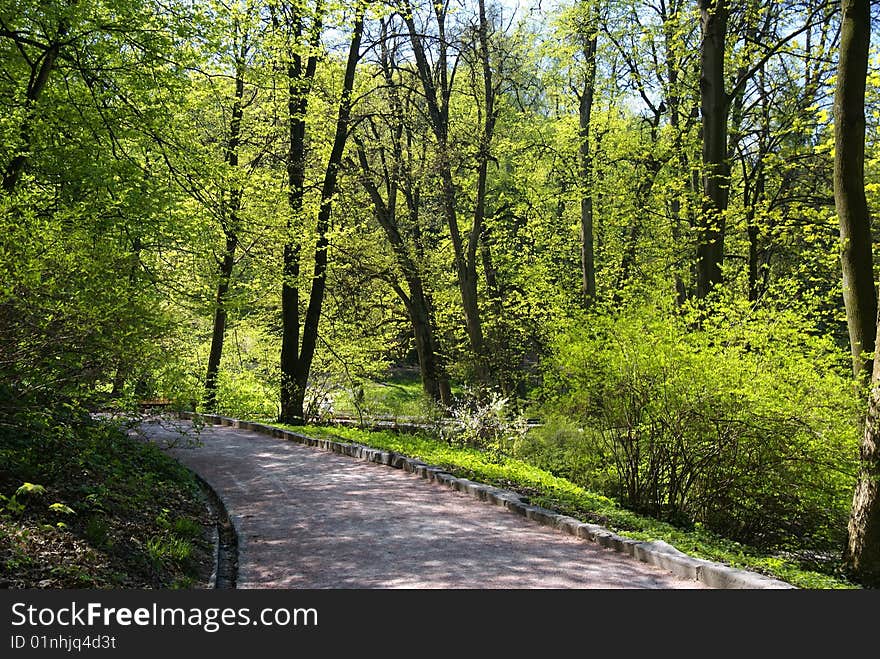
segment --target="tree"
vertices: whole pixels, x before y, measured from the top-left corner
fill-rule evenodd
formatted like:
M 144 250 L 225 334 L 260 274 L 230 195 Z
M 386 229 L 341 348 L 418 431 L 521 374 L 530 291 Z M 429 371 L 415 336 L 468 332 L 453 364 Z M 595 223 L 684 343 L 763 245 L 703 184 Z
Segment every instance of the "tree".
M 155 136 L 185 87 L 183 68 L 190 62 L 175 43 L 198 29 L 186 10 L 170 18 L 149 3 L 115 1 L 101 2 L 5 2 L 0 13 L 0 103 L 5 108 L 0 123 L 0 169 L 4 178 L 0 195 L 0 249 L 4 254 L 0 277 L 0 369 L 18 404 L 26 399 L 41 400 L 47 409 L 61 401 L 73 405 L 92 403 L 121 388 L 129 366 L 136 365 L 140 374 L 159 371 L 157 357 L 169 335 L 168 317 L 150 266 L 175 227 L 164 221 L 173 201 Z M 143 388 L 149 388 L 148 378 L 139 378 Z
M 356 68 L 359 60 L 366 2 L 359 0 L 355 9 L 351 39 L 345 66 L 334 136 L 322 183 L 316 229 L 317 237 L 313 255 L 313 272 L 306 314 L 302 326 L 302 335 L 298 353 L 296 349 L 299 332 L 298 292 L 294 295 L 291 290 L 299 273 L 299 246 L 285 245 L 283 307 L 283 338 L 281 358 L 281 421 L 292 424 L 303 424 L 306 417 L 304 405 L 307 385 L 318 340 L 318 332 L 325 292 L 328 257 L 328 231 L 339 174 L 349 130 Z M 302 180 L 297 178 L 303 168 L 306 99 L 299 90 L 302 71 L 300 56 L 296 53 L 288 70 L 290 95 L 291 154 L 288 164 L 291 179 L 289 195 L 299 195 L 292 199 L 292 211 L 300 211 L 302 200 Z M 309 86 L 314 75 L 315 63 L 311 55 L 305 68 L 306 81 Z
M 453 258 L 472 358 L 475 378 L 480 387 L 487 387 L 491 382 L 482 322 L 478 301 L 477 256 L 484 216 L 486 172 L 495 120 L 494 107 L 495 94 L 491 76 L 491 66 L 488 60 L 488 26 L 484 2 L 480 1 L 479 23 L 477 28 L 479 60 L 484 78 L 483 121 L 478 129 L 479 143 L 477 162 L 479 171 L 473 221 L 465 237 L 459 222 L 458 201 L 451 160 L 452 151 L 450 141 L 450 102 L 458 61 L 457 57 L 450 58 L 450 43 L 447 31 L 448 3 L 438 3 L 431 5 L 436 28 L 436 37 L 430 37 L 416 27 L 415 11 L 410 0 L 403 0 L 403 17 L 409 34 L 416 66 L 415 72 L 424 92 L 427 113 L 436 144 L 438 173 L 440 177 L 444 213 L 453 249 Z M 434 65 L 429 61 L 428 53 L 432 43 L 437 44 Z
M 596 2 L 582 2 L 582 13 L 579 38 L 584 62 L 583 80 L 582 87 L 578 95 L 579 107 L 580 168 L 581 202 L 580 224 L 582 291 L 586 305 L 591 305 L 596 295 L 596 270 L 595 263 L 592 176 L 593 176 L 593 157 L 590 146 L 591 117 L 595 92 L 597 47 L 598 41 L 598 24 L 600 5 Z
M 835 105 L 835 157 L 834 180 L 835 200 L 840 218 L 844 286 L 847 316 L 851 339 L 854 371 L 860 377 L 864 371 L 862 352 L 873 352 L 876 327 L 871 331 L 866 327 L 869 320 L 876 322 L 876 307 L 871 259 L 871 241 L 869 215 L 864 187 L 864 147 L 865 129 L 864 106 L 870 36 L 870 0 L 844 0 Z M 880 587 L 880 356 L 875 354 L 868 411 L 860 447 L 860 467 L 853 500 L 846 557 L 848 568 L 864 583 Z
M 311 16 L 311 26 L 306 44 L 301 43 L 307 20 L 303 8 L 283 2 L 277 11 L 271 4 L 273 22 L 276 32 L 284 31 L 285 47 L 284 64 L 287 86 L 287 120 L 289 139 L 286 162 L 288 212 L 286 225 L 287 233 L 283 248 L 282 283 L 281 299 L 282 307 L 282 340 L 280 358 L 281 382 L 280 398 L 281 420 L 303 423 L 304 386 L 298 390 L 301 373 L 299 356 L 300 320 L 299 280 L 302 246 L 299 237 L 294 234 L 294 222 L 301 219 L 304 206 L 306 161 L 305 157 L 306 121 L 309 97 L 314 79 L 318 60 L 324 8 L 320 0 Z
M 762 11 L 758 5 L 730 5 L 727 0 L 699 0 L 702 36 L 700 85 L 702 146 L 702 184 L 703 202 L 698 224 L 697 266 L 697 299 L 703 299 L 717 286 L 722 283 L 728 208 L 731 197 L 732 156 L 736 151 L 740 137 L 739 124 L 742 118 L 744 89 L 771 59 L 779 55 L 801 35 L 810 32 L 816 23 L 826 23 L 827 15 L 824 4 L 795 3 L 791 10 L 800 9 L 804 19 L 783 35 L 769 29 L 776 26 L 771 18 L 788 7 L 781 5 Z M 727 65 L 730 36 L 735 36 L 743 42 L 742 53 L 745 57 L 731 76 L 732 84 L 727 86 Z M 729 22 L 737 9 L 742 15 L 735 33 L 731 35 Z M 757 24 L 763 12 L 765 30 L 758 32 Z
M 839 220 L 844 300 L 855 376 L 867 380 L 871 375 L 871 362 L 862 355 L 873 352 L 875 347 L 877 312 L 877 301 L 874 281 L 870 216 L 864 188 L 865 130 L 865 91 L 870 33 L 869 3 L 858 0 L 844 0 L 843 5 L 843 17 L 837 82 L 834 101 L 835 130 L 834 191 L 835 204 Z
M 222 357 L 228 314 L 228 298 L 239 239 L 243 190 L 240 182 L 233 180 L 226 190 L 221 191 L 219 218 L 225 241 L 222 257 L 218 260 L 218 271 L 219 279 L 217 284 L 211 342 L 205 378 L 205 409 L 210 412 L 216 411 L 218 374 Z M 243 116 L 246 103 L 245 94 L 245 76 L 249 52 L 252 48 L 250 30 L 235 16 L 232 27 L 233 39 L 232 43 L 234 88 L 224 156 L 225 163 L 232 171 L 232 179 L 236 176 L 239 165 Z M 244 11 L 245 15 L 254 11 L 252 6 L 245 6 Z
M 363 137 L 354 135 L 361 174 L 360 181 L 372 202 L 374 216 L 390 246 L 399 274 L 386 279 L 405 306 L 411 323 L 424 393 L 432 400 L 447 406 L 451 405 L 450 384 L 440 346 L 432 300 L 420 264 L 424 259 L 425 248 L 422 240 L 421 197 L 414 161 L 419 142 L 414 134 L 417 129 L 412 125 L 413 95 L 393 73 L 400 67 L 396 57 L 397 46 L 389 33 L 390 23 L 382 19 L 379 65 L 384 85 L 379 102 L 387 106 L 362 123 Z M 399 195 L 405 203 L 404 221 L 398 217 Z M 365 139 L 376 145 L 373 166 Z M 405 281 L 406 290 L 399 284 L 399 276 Z M 381 182 L 376 181 L 376 168 Z

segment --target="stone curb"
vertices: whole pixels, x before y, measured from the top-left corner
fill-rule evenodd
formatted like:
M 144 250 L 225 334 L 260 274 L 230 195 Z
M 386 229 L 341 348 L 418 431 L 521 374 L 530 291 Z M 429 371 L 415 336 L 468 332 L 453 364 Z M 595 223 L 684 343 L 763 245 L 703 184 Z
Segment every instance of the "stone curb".
M 540 524 L 556 528 L 560 531 L 627 555 L 637 560 L 666 570 L 682 578 L 698 581 L 716 589 L 796 589 L 793 585 L 764 575 L 689 556 L 663 541 L 640 541 L 620 536 L 598 525 L 583 522 L 542 507 L 531 505 L 515 492 L 457 477 L 441 469 L 397 453 L 346 442 L 315 438 L 265 424 L 240 420 L 217 415 L 199 415 L 204 422 L 213 425 L 223 425 L 264 434 L 358 459 L 385 465 L 415 474 L 426 480 L 439 483 L 483 501 L 501 506 Z M 180 412 L 181 419 L 192 419 L 194 413 Z
M 206 506 L 211 516 L 216 516 L 216 521 L 211 530 L 211 540 L 213 544 L 212 559 L 212 572 L 206 586 L 207 589 L 234 589 L 237 576 L 237 558 L 240 541 L 237 531 L 238 525 L 229 515 L 223 500 L 210 483 L 190 468 L 186 467 L 197 481 L 206 499 Z M 221 535 L 221 526 L 229 527 Z

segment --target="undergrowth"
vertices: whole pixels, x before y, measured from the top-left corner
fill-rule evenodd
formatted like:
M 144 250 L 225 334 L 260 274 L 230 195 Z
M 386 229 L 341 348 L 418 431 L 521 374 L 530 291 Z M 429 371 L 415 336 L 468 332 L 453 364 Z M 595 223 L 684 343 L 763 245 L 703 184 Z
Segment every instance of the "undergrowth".
M 192 588 L 205 584 L 210 576 L 213 547 L 206 530 L 211 521 L 194 475 L 155 446 L 128 437 L 119 427 L 86 419 L 60 423 L 47 416 L 40 419 L 32 415 L 28 422 L 0 435 L 0 588 Z

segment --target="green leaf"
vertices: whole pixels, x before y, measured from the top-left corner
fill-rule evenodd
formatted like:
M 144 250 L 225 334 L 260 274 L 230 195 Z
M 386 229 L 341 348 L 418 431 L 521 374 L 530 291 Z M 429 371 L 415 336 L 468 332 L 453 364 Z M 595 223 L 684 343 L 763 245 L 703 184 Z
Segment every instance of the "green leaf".
M 39 496 L 45 494 L 45 487 L 41 485 L 26 482 L 16 490 L 15 496 L 26 495 L 32 495 Z

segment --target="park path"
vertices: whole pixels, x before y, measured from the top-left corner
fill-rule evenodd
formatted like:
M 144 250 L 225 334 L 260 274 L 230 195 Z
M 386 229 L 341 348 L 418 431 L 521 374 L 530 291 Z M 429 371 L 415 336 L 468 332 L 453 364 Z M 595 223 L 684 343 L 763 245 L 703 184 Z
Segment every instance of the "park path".
M 239 535 L 237 588 L 428 589 L 512 589 L 591 588 L 646 589 L 706 588 L 701 582 L 688 580 L 587 541 L 538 524 L 501 507 L 492 505 L 402 470 L 358 460 L 261 434 L 225 426 L 206 426 L 200 433 L 200 447 L 182 440 L 179 432 L 166 424 L 150 423 L 141 426 L 146 434 L 208 482 L 224 502 Z

